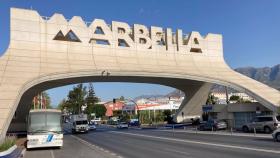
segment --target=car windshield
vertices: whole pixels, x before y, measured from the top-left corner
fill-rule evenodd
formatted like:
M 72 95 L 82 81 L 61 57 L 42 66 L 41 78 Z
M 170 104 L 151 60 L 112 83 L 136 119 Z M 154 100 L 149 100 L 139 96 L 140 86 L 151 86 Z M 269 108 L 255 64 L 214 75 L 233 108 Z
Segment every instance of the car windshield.
M 76 121 L 76 125 L 88 124 L 89 123 L 85 120 L 81 120 L 83 121 Z

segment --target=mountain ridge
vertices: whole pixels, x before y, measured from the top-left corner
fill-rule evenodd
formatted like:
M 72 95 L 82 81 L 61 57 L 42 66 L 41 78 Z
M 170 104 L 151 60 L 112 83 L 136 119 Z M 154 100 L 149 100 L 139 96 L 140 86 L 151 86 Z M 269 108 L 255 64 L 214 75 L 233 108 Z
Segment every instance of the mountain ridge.
M 258 81 L 267 85 L 280 91 L 280 64 L 277 64 L 277 65 L 270 67 L 264 67 L 258 68 L 247 66 L 249 67 L 242 67 L 234 69 L 235 71 L 247 76 Z M 136 99 L 142 98 L 161 97 L 169 97 L 184 96 L 184 93 L 179 90 L 175 90 L 165 95 L 142 95 L 135 98 Z M 218 85 L 214 85 L 211 91 L 221 92 L 225 91 L 225 90 L 224 86 Z M 230 88 L 228 90 L 229 94 L 231 92 L 236 92 L 236 91 Z

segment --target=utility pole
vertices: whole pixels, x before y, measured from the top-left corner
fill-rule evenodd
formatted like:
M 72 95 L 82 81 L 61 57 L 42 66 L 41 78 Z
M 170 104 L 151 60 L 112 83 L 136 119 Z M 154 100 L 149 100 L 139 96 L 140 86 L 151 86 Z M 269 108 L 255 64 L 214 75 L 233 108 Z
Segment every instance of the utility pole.
M 229 104 L 228 91 L 227 85 L 226 87 L 225 85 L 226 98 L 226 103 Z

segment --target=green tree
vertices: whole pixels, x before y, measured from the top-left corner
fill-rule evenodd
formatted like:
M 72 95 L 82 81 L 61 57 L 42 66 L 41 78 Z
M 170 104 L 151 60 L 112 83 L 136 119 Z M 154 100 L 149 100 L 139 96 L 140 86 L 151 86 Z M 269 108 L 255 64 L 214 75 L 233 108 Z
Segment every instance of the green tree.
M 165 116 L 163 112 L 161 111 L 157 111 L 156 116 L 155 120 L 156 119 L 155 121 L 158 122 L 163 122 L 165 120 Z
M 67 106 L 67 101 L 68 100 L 64 99 L 58 104 L 57 109 L 62 110 L 66 107 L 67 109 L 68 104 Z
M 107 110 L 105 106 L 102 104 L 97 104 L 93 106 L 93 109 L 92 113 L 95 113 L 96 118 L 97 117 L 101 117 L 105 116 Z
M 230 101 L 236 101 L 236 103 L 251 103 L 251 101 L 250 100 L 246 100 L 240 97 L 240 96 L 233 95 L 230 97 Z
M 67 102 L 67 106 L 70 111 L 74 114 L 79 114 L 81 111 L 81 106 L 84 105 L 85 105 L 85 98 L 87 93 L 86 88 L 86 87 L 82 85 L 84 84 L 79 84 L 76 86 L 74 86 L 72 90 L 70 90 L 68 95 Z
M 232 95 L 229 100 L 232 101 L 236 101 L 240 100 L 240 97 L 235 95 Z
M 164 121 L 167 121 L 168 123 L 172 123 L 173 119 L 171 115 L 172 115 L 172 112 L 169 110 L 164 110 L 163 114 L 164 116 Z
M 94 109 L 99 107 L 95 107 L 95 104 L 99 101 L 98 97 L 96 97 L 92 83 L 89 83 L 89 88 L 86 98 L 86 103 L 87 105 L 86 112 L 89 116 L 91 113 L 95 113 L 94 110 Z
M 119 99 L 120 101 L 124 101 L 125 99 L 124 95 L 123 97 L 122 95 Z
M 217 98 L 213 95 L 208 95 L 208 97 L 206 103 L 207 104 L 216 104 L 217 102 Z

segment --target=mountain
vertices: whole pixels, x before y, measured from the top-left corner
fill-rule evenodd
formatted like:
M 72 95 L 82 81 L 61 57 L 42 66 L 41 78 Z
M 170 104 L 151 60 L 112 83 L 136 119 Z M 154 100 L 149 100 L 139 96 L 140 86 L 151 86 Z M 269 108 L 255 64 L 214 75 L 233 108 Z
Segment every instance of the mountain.
M 268 85 L 280 91 L 280 64 L 279 64 L 270 68 L 270 67 L 257 68 L 251 67 L 246 67 L 238 68 L 234 69 L 235 71 L 245 75 L 256 80 Z M 182 91 L 178 90 L 175 90 L 165 95 L 145 95 L 139 96 L 135 98 L 136 100 L 140 98 L 154 98 L 165 97 L 184 96 L 184 94 Z M 211 91 L 220 92 L 224 92 L 226 87 L 218 85 L 214 85 Z M 234 89 L 228 88 L 228 93 L 235 92 L 236 92 Z
M 280 90 L 280 64 L 271 67 L 256 68 L 252 67 L 248 67 L 238 68 L 234 70 L 236 71 L 247 76 L 263 83 L 268 85 L 269 86 L 274 88 Z
M 150 99 L 155 98 L 160 98 L 166 96 L 164 95 L 141 95 L 136 97 L 132 100 L 136 100 L 144 98 L 147 99 L 149 99 L 152 98 Z
M 269 86 L 279 90 L 280 92 L 280 64 L 279 64 L 272 67 L 265 67 L 261 68 L 247 67 L 238 68 L 234 69 L 235 71 L 254 79 L 268 85 Z M 211 91 L 220 92 L 225 92 L 225 87 L 223 86 L 218 85 L 214 85 Z M 185 94 L 180 91 L 181 90 L 176 90 L 167 94 L 166 96 L 181 96 Z M 228 93 L 235 92 L 236 92 L 236 90 L 229 88 L 228 89 Z

